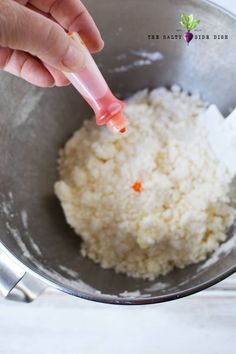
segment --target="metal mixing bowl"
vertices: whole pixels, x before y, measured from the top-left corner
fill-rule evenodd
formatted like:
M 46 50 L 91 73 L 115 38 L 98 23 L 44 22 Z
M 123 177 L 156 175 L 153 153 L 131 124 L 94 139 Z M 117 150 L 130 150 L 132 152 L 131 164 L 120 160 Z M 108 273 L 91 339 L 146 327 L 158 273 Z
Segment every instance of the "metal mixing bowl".
M 81 126 L 83 119 L 91 115 L 90 109 L 73 87 L 46 89 L 39 89 L 7 74 L 1 72 L 0 89 L 0 212 L 0 235 L 1 247 L 4 252 L 0 256 L 0 282 L 6 294 L 22 277 L 27 281 L 27 275 L 44 283 L 76 296 L 102 302 L 125 304 L 139 304 L 152 303 L 175 299 L 196 292 L 214 284 L 236 271 L 236 244 L 233 237 L 233 227 L 229 234 L 231 238 L 223 249 L 209 261 L 190 266 L 182 270 L 177 269 L 153 282 L 138 280 L 115 274 L 113 270 L 103 270 L 97 265 L 80 255 L 80 240 L 67 225 L 59 203 L 53 192 L 53 186 L 58 177 L 56 168 L 58 152 L 73 132 Z M 168 86 L 177 83 L 186 90 L 201 93 L 204 99 L 217 104 L 225 115 L 236 103 L 236 17 L 211 3 L 197 0 L 145 0 L 127 0 L 123 2 L 112 0 L 101 0 L 97 2 L 90 0 L 85 2 L 98 24 L 105 42 L 105 49 L 95 58 L 113 91 L 125 97 L 143 88 L 153 88 L 161 85 Z M 183 40 L 149 40 L 147 34 L 178 34 L 180 13 L 192 13 L 201 20 L 202 33 L 228 34 L 229 40 L 194 40 L 188 48 Z M 144 52 L 161 52 L 163 59 L 144 63 L 147 58 L 137 56 Z

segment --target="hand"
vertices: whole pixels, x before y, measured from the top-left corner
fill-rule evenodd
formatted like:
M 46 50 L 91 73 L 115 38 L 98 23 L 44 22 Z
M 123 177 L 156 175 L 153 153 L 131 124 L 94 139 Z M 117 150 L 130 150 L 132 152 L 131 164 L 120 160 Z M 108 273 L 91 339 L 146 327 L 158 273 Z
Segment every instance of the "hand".
M 90 51 L 95 52 L 100 51 L 103 47 L 103 42 L 100 34 L 91 16 L 80 0 L 0 0 L 0 68 L 8 72 L 20 77 L 33 84 L 41 87 L 58 86 L 63 86 L 69 83 L 61 71 L 78 71 L 84 63 L 84 58 L 79 45 L 70 40 L 64 30 L 78 32 Z

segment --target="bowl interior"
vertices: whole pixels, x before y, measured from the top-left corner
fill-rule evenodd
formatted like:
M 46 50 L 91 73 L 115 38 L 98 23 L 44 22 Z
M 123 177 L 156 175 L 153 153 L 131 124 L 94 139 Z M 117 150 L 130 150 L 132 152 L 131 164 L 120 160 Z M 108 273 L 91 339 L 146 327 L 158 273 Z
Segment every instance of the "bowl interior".
M 233 227 L 230 233 L 230 239 L 218 253 L 205 262 L 190 266 L 182 270 L 176 270 L 153 282 L 138 280 L 115 274 L 112 270 L 103 270 L 91 261 L 80 256 L 80 240 L 67 225 L 59 203 L 53 192 L 53 186 L 57 176 L 56 163 L 59 150 L 76 129 L 80 127 L 84 119 L 91 116 L 91 110 L 72 87 L 47 89 L 39 89 L 1 72 L 0 89 L 0 148 L 1 152 L 0 165 L 0 232 L 1 242 L 19 259 L 28 267 L 66 291 L 106 301 L 128 302 L 137 299 L 144 302 L 157 297 L 161 300 L 169 296 L 178 297 L 181 293 L 192 291 L 220 279 L 232 270 L 235 265 L 236 245 Z M 192 0 L 183 0 L 180 5 L 178 0 L 149 0 L 144 2 L 140 0 L 127 0 L 121 7 L 117 1 L 100 0 L 98 5 L 91 0 L 85 2 L 93 14 L 105 41 L 105 49 L 94 57 L 113 91 L 123 98 L 143 88 L 153 88 L 161 85 L 168 86 L 176 83 L 186 90 L 200 93 L 205 100 L 217 104 L 225 115 L 236 104 L 235 88 L 236 84 L 236 42 L 234 36 L 236 32 L 236 21 L 234 17 L 209 3 Z M 192 13 L 201 20 L 201 32 L 196 34 L 228 34 L 229 40 L 194 40 L 188 48 L 183 40 L 165 40 L 161 38 L 163 34 L 178 34 L 180 13 Z M 160 34 L 160 40 L 148 40 L 148 34 Z

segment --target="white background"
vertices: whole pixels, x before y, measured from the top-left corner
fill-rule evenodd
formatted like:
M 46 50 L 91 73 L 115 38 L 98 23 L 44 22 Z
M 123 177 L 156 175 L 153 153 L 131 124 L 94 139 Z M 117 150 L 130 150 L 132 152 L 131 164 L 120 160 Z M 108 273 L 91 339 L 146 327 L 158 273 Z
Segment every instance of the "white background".
M 24 304 L 9 302 L 0 298 L 0 354 L 66 354 L 70 353 L 93 354 L 147 354 L 231 354 L 236 353 L 236 276 L 228 279 L 215 287 L 190 297 L 169 303 L 140 307 L 125 307 L 97 304 L 78 299 L 56 292 L 47 292 L 32 304 Z M 214 1 L 236 13 L 236 0 L 219 0 Z

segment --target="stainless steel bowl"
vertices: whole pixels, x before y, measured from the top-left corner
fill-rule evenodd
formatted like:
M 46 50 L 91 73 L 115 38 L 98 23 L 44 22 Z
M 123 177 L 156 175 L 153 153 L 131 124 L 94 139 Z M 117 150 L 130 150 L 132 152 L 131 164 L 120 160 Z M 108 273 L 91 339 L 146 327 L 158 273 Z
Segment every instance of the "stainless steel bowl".
M 177 269 L 153 282 L 138 280 L 115 274 L 112 270 L 103 270 L 97 265 L 80 255 L 80 239 L 75 235 L 67 224 L 58 201 L 54 195 L 53 185 L 57 177 L 56 164 L 58 151 L 76 129 L 80 127 L 84 118 L 91 116 L 91 111 L 73 87 L 46 89 L 39 89 L 7 74 L 1 73 L 0 90 L 0 214 L 0 233 L 1 249 L 5 252 L 0 254 L 0 284 L 5 295 L 19 282 L 27 289 L 28 299 L 33 298 L 29 283 L 33 278 L 35 290 L 39 280 L 72 295 L 101 302 L 125 304 L 144 304 L 176 299 L 201 290 L 218 282 L 236 270 L 236 244 L 233 237 L 234 227 L 229 234 L 230 242 L 217 257 L 202 263 L 190 266 L 182 270 Z M 205 100 L 216 103 L 225 115 L 236 103 L 236 17 L 209 2 L 194 0 L 145 0 L 127 0 L 123 3 L 113 0 L 101 0 L 97 2 L 90 0 L 85 2 L 101 30 L 105 43 L 105 48 L 96 58 L 104 75 L 114 92 L 126 97 L 140 89 L 148 87 L 153 88 L 160 85 L 169 86 L 176 82 L 186 90 L 200 92 Z M 224 34 L 229 36 L 229 40 L 194 40 L 188 48 L 183 40 L 148 40 L 148 34 L 176 34 L 179 27 L 179 18 L 182 13 L 192 13 L 201 20 L 201 32 L 197 33 Z M 145 52 L 160 52 L 164 58 L 144 63 L 139 60 L 147 60 L 139 54 Z

